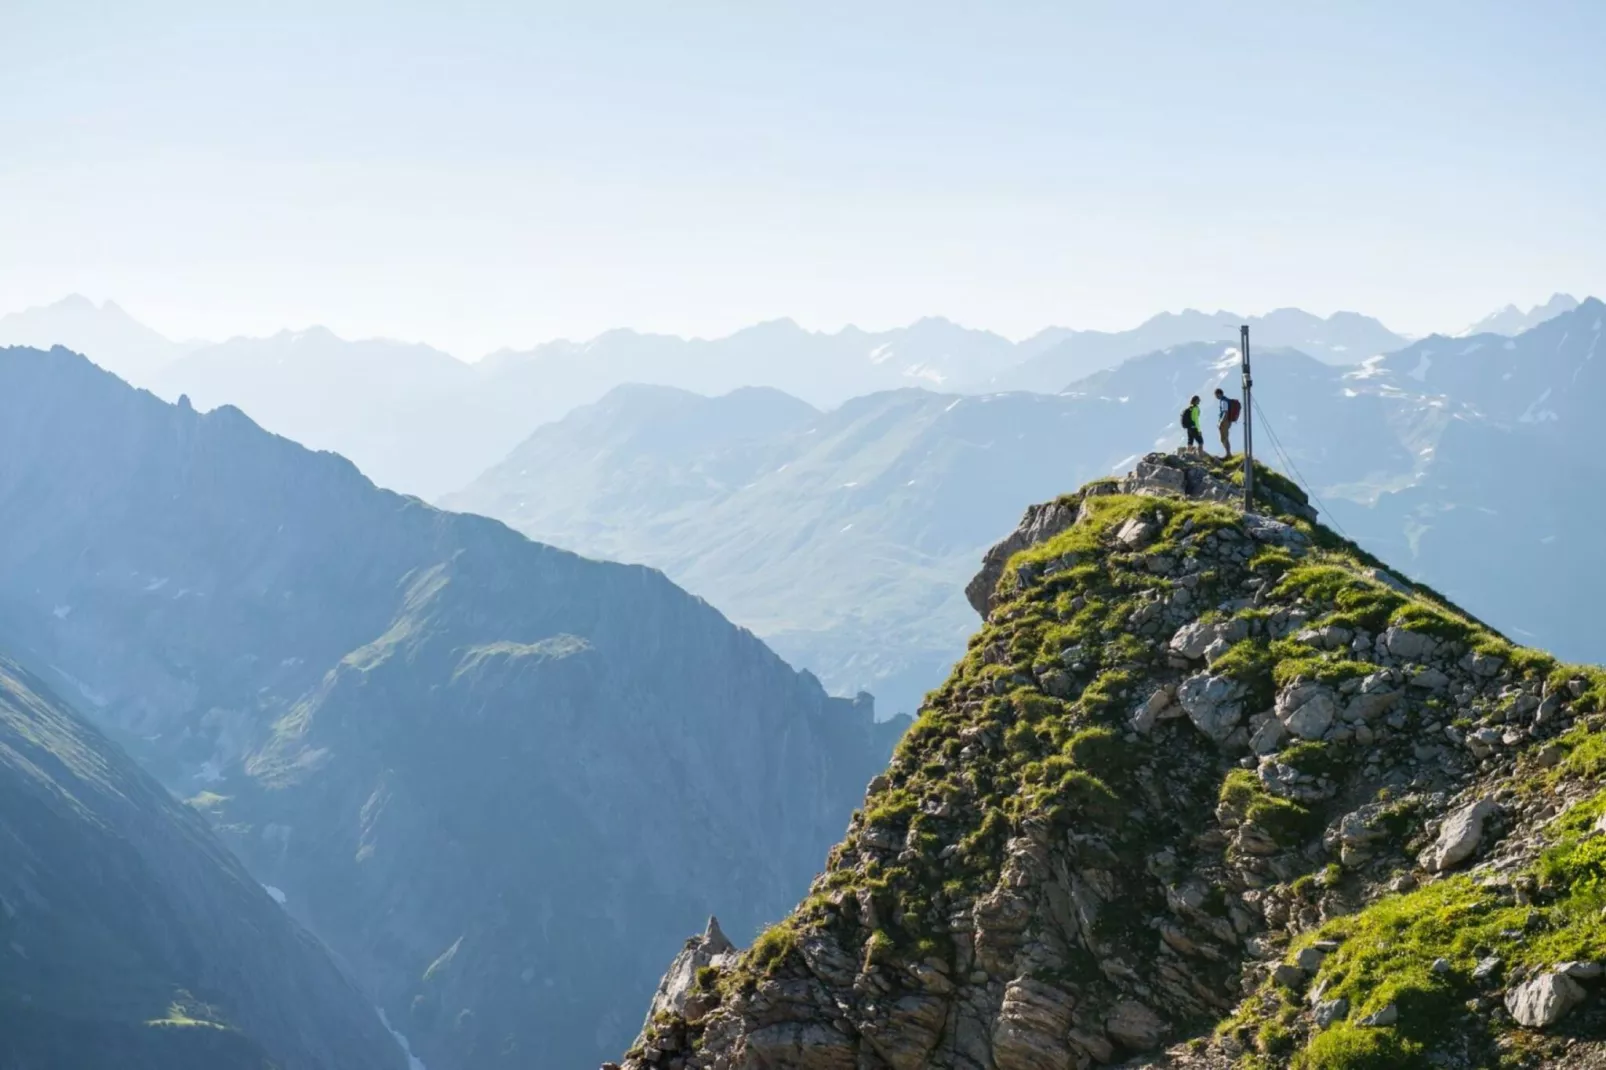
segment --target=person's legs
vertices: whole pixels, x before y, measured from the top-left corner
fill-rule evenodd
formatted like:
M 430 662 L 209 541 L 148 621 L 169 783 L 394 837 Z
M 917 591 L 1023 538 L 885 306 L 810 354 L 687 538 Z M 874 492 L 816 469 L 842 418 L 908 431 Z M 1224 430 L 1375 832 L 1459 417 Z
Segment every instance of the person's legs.
M 1187 448 L 1198 448 L 1202 450 L 1204 447 L 1204 440 L 1202 435 L 1197 428 L 1191 427 L 1187 429 Z
M 1224 452 L 1224 456 L 1230 457 L 1232 452 L 1229 435 L 1231 424 L 1229 419 L 1223 418 L 1220 422 L 1219 426 L 1220 436 Z

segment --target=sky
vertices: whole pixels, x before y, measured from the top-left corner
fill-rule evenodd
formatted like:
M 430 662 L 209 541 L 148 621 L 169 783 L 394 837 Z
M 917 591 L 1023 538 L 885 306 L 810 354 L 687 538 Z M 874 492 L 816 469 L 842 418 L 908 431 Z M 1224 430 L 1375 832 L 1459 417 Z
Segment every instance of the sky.
M 172 338 L 218 338 L 323 324 L 344 335 L 423 340 L 464 357 L 620 327 L 709 336 L 784 315 L 814 329 L 893 327 L 932 313 L 1020 338 L 1048 324 L 1119 330 L 1167 308 L 1361 310 L 1406 333 L 1456 330 L 1507 302 L 1538 303 L 1555 290 L 1606 294 L 1606 208 L 1603 204 L 1606 6 L 1594 3 L 965 3 L 503 3 L 0 0 L 0 313 L 78 292 L 117 303 Z

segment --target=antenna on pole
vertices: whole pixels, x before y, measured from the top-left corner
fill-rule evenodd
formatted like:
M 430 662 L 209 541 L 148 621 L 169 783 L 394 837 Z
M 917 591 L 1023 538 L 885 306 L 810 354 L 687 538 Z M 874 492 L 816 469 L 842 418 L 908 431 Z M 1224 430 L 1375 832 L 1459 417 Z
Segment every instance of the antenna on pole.
M 1240 328 L 1240 345 L 1241 359 L 1244 454 L 1244 509 L 1246 513 L 1252 512 L 1254 477 L 1252 423 L 1252 377 L 1251 372 L 1249 326 L 1244 324 Z

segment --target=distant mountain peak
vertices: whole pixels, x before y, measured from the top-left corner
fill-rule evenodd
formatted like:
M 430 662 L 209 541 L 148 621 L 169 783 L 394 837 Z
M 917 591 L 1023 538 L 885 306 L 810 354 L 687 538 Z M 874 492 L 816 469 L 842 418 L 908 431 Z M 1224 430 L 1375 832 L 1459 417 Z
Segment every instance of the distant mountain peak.
M 1478 334 L 1495 334 L 1514 336 L 1578 307 L 1581 303 L 1569 293 L 1557 292 L 1542 304 L 1535 305 L 1525 311 L 1514 303 L 1509 303 L 1501 309 L 1485 317 L 1458 333 L 1455 337 L 1467 337 Z

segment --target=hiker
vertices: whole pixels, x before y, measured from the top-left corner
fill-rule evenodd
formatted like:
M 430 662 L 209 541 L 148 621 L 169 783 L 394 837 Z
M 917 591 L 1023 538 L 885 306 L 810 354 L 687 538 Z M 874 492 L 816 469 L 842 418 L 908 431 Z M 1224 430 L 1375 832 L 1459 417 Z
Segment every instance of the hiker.
M 1237 398 L 1228 398 L 1219 386 L 1215 391 L 1215 396 L 1218 402 L 1219 431 L 1225 458 L 1231 458 L 1232 454 L 1229 435 L 1231 425 L 1237 421 L 1241 414 L 1241 403 Z
M 1199 396 L 1193 396 L 1190 400 L 1189 406 L 1182 411 L 1181 418 L 1181 423 L 1187 434 L 1187 442 L 1185 448 L 1197 448 L 1202 451 L 1205 444 L 1199 427 L 1200 411 L 1200 400 Z

